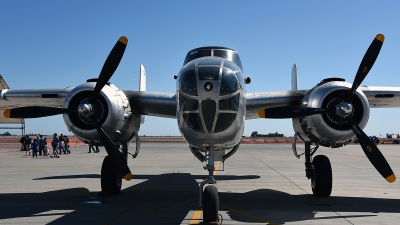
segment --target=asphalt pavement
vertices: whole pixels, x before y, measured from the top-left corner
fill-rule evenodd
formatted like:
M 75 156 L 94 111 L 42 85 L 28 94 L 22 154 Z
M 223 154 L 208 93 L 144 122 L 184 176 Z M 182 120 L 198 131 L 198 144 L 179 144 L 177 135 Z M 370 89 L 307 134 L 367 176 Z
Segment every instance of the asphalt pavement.
M 195 224 L 201 222 L 202 215 L 198 208 L 198 185 L 207 174 L 203 168 L 204 164 L 200 162 L 193 156 L 185 143 L 142 143 L 141 150 L 136 159 L 129 159 L 128 164 L 133 174 L 133 180 L 124 182 L 121 195 L 108 197 L 97 196 L 100 189 L 100 173 L 102 161 L 106 153 L 102 146 L 99 153 L 87 153 L 87 147 L 71 148 L 72 153 L 58 158 L 40 157 L 34 158 L 16 149 L 0 149 L 0 224 Z M 216 176 L 220 202 L 220 213 L 223 219 L 222 224 L 374 224 L 400 224 L 400 181 L 389 183 L 374 169 L 358 145 L 352 145 L 337 149 L 321 148 L 315 153 L 327 155 L 331 161 L 333 173 L 333 188 L 331 197 L 319 198 L 312 195 L 310 181 L 305 177 L 304 158 L 298 159 L 293 155 L 290 144 L 242 144 L 237 152 L 223 164 L 219 164 Z M 379 147 L 394 171 L 400 174 L 400 145 L 384 144 Z M 299 152 L 303 149 L 299 143 Z

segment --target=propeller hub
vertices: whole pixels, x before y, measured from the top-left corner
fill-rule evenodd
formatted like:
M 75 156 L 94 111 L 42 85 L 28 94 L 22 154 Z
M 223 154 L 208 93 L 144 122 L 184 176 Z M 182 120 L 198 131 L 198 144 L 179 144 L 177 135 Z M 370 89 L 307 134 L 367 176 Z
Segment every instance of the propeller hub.
M 79 114 L 84 115 L 86 117 L 88 117 L 92 112 L 93 111 L 92 108 L 91 104 L 85 103 L 81 103 L 83 104 L 79 104 L 78 109 Z
M 349 103 L 343 102 L 339 104 L 336 107 L 337 111 L 337 115 L 338 115 L 344 118 L 350 115 L 353 111 L 353 106 Z

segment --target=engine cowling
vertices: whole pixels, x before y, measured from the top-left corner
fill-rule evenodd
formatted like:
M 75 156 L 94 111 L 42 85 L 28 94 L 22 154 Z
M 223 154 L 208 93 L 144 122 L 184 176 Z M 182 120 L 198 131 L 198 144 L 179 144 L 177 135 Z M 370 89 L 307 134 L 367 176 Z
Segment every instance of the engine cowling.
M 113 141 L 122 143 L 130 140 L 133 136 L 133 132 L 139 130 L 140 126 L 140 116 L 132 112 L 129 102 L 125 94 L 115 86 L 109 83 L 103 87 L 98 97 L 92 105 L 95 117 L 98 123 L 102 128 L 110 137 Z M 73 132 L 80 139 L 87 143 L 90 141 L 95 141 L 102 145 L 101 138 L 94 125 L 90 123 L 88 118 L 81 114 L 76 113 L 62 114 L 69 131 Z M 63 108 L 77 109 L 79 105 L 86 102 L 92 94 L 96 84 L 94 79 L 87 82 L 74 88 L 67 96 L 63 104 Z
M 341 147 L 351 142 L 355 135 L 354 131 L 351 128 L 350 124 L 345 121 L 345 119 L 333 113 L 327 113 L 325 114 L 317 114 L 305 117 L 293 118 L 293 125 L 295 132 L 297 132 L 304 141 L 308 141 L 327 147 L 333 147 L 331 148 Z M 328 108 L 335 107 L 338 103 L 342 102 L 351 88 L 352 85 L 339 78 L 331 78 L 329 79 L 325 79 L 307 92 L 302 101 L 302 106 L 305 106 L 313 108 Z M 353 109 L 351 116 L 361 129 L 365 127 L 369 119 L 370 109 L 368 101 L 363 92 L 357 90 L 351 102 Z

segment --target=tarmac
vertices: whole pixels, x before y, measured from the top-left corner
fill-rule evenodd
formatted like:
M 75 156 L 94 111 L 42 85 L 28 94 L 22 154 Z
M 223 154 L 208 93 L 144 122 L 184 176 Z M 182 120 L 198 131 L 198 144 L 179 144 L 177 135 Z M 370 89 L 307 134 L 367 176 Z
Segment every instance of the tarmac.
M 33 158 L 15 148 L 0 148 L 0 224 L 197 224 L 202 221 L 201 210 L 198 210 L 198 185 L 208 173 L 202 168 L 205 164 L 200 162 L 193 156 L 186 143 L 142 143 L 140 153 L 136 159 L 129 159 L 128 164 L 133 174 L 132 181 L 124 181 L 120 195 L 108 197 L 97 196 L 100 189 L 100 173 L 102 161 L 106 153 L 102 146 L 99 153 L 88 153 L 88 147 L 71 148 L 72 153 L 58 158 L 41 157 Z M 333 172 L 333 188 L 331 197 L 321 198 L 312 195 L 310 181 L 305 177 L 304 158 L 298 159 L 294 157 L 290 144 L 242 144 L 237 152 L 223 164 L 219 164 L 216 176 L 220 202 L 220 213 L 223 219 L 222 224 L 322 224 L 400 224 L 400 180 L 388 184 L 369 162 L 359 145 L 351 145 L 337 149 L 319 148 L 315 155 L 324 154 L 330 158 Z M 395 173 L 400 171 L 400 145 L 386 144 L 378 146 Z M 134 145 L 129 150 L 134 153 Z M 298 143 L 299 152 L 303 149 Z

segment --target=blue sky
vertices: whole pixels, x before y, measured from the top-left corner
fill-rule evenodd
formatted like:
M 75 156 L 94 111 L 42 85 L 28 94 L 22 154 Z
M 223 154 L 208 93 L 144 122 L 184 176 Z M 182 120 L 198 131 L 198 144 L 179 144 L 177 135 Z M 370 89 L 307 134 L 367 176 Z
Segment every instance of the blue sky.
M 97 77 L 109 52 L 121 35 L 128 37 L 129 43 L 119 67 L 110 81 L 121 89 L 138 89 L 139 67 L 143 63 L 147 72 L 147 91 L 175 92 L 175 82 L 173 76 L 179 72 L 186 53 L 193 48 L 210 45 L 226 46 L 237 50 L 241 56 L 245 75 L 252 77 L 252 83 L 246 87 L 248 92 L 290 90 L 290 76 L 293 63 L 298 65 L 299 89 L 308 89 L 326 77 L 342 77 L 351 83 L 364 53 L 377 33 L 383 33 L 386 38 L 379 57 L 362 85 L 387 86 L 399 86 L 400 18 L 400 1 L 288 1 L 91 1 L 36 1 L 2 0 L 0 4 L 0 25 L 1 29 L 0 48 L 0 71 L 10 88 L 40 88 L 76 86 L 91 78 Z M 387 133 L 400 133 L 398 118 L 399 109 L 371 109 L 370 121 L 364 131 L 371 135 L 383 135 Z M 253 130 L 262 133 L 278 132 L 289 136 L 293 135 L 291 120 L 260 120 L 246 121 L 245 136 L 249 136 Z M 179 135 L 176 119 L 148 117 L 139 134 L 144 135 Z M 69 134 L 60 115 L 48 118 L 28 119 L 26 123 L 26 133 L 46 133 L 61 132 Z M 10 133 L 20 134 L 18 129 Z

